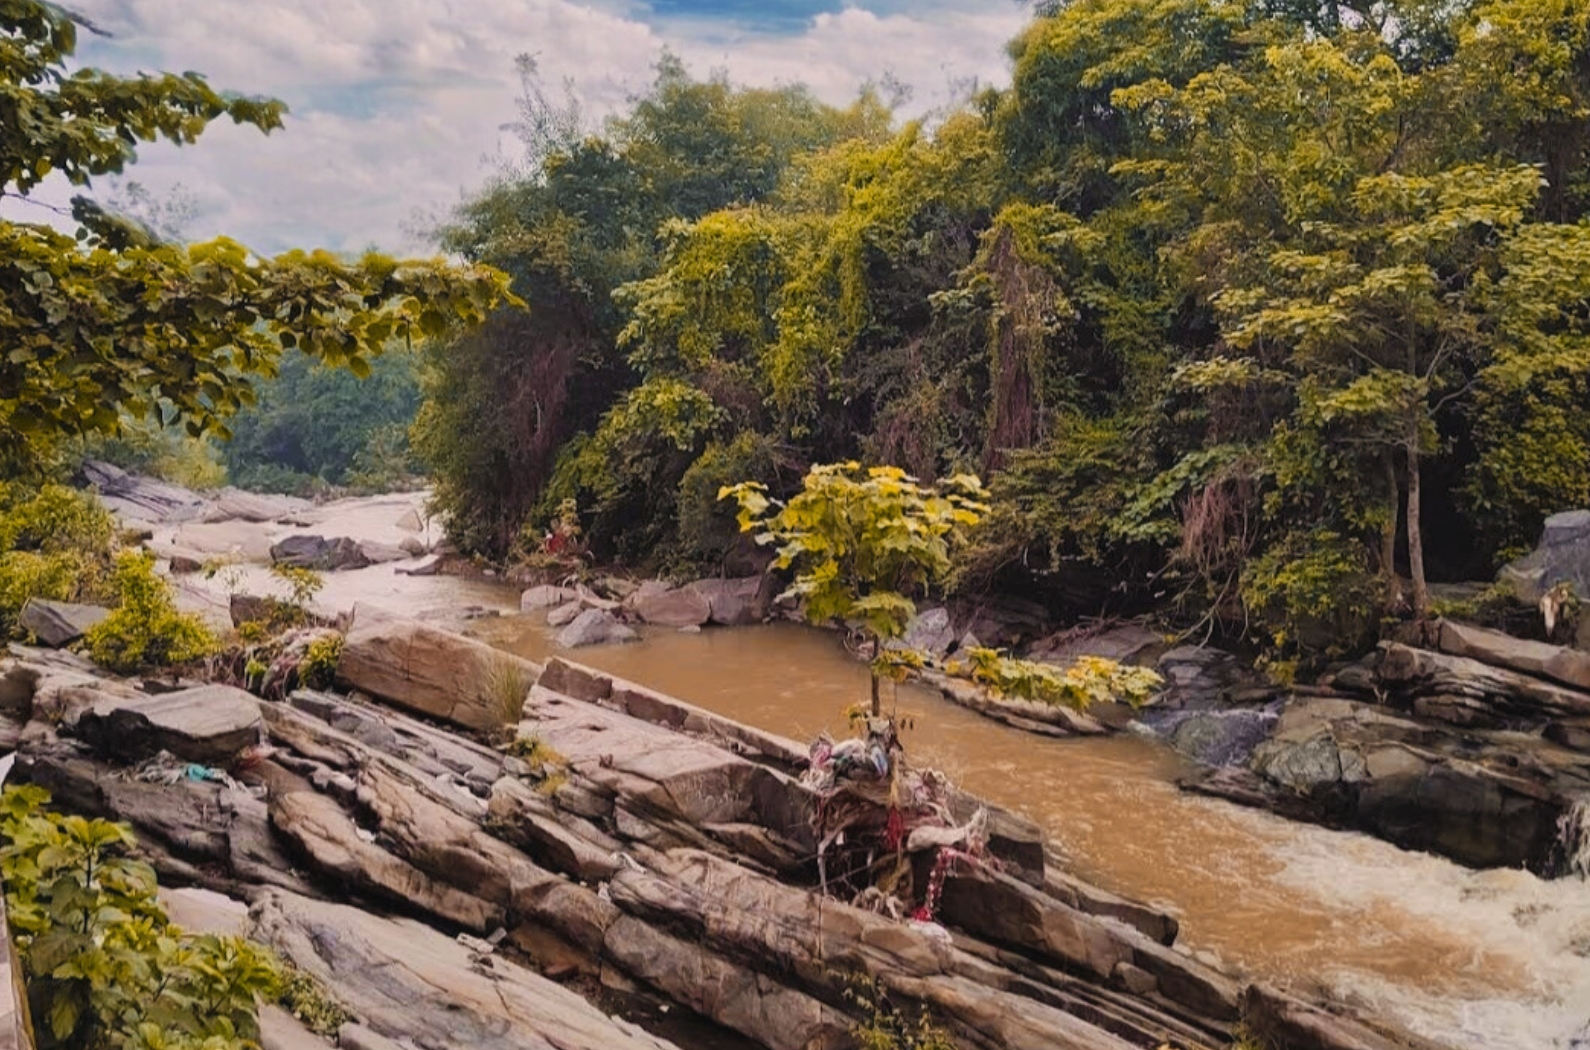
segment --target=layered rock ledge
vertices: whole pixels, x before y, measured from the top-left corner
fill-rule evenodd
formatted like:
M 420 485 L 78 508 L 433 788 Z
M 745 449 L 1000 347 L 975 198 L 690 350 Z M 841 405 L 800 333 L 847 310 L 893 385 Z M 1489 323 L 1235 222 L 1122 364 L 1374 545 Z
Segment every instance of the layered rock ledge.
M 132 684 L 103 678 L 67 657 L 19 649 L 0 675 L 0 706 L 17 725 L 15 777 L 49 787 L 61 807 L 132 822 L 165 884 L 205 887 L 251 904 L 251 931 L 321 978 L 357 1020 L 340 1033 L 342 1047 L 659 1048 L 670 1044 L 600 1010 L 572 990 L 609 990 L 678 1006 L 769 1050 L 852 1047 L 858 1007 L 844 995 L 846 976 L 865 973 L 898 1000 L 930 1007 L 965 1048 L 1121 1050 L 1128 1047 L 1225 1048 L 1240 1021 L 1282 1046 L 1372 1050 L 1431 1046 L 1378 1024 L 1239 980 L 1176 950 L 1173 918 L 1090 886 L 1054 868 L 1037 827 L 965 796 L 951 798 L 959 820 L 982 808 L 994 864 L 948 866 L 934 922 L 910 922 L 815 893 L 814 790 L 800 780 L 805 748 L 569 661 L 504 667 L 472 640 L 399 620 L 355 622 L 338 674 L 349 695 L 301 692 L 274 704 L 236 694 L 155 704 Z M 504 682 L 523 683 L 516 745 L 504 753 L 471 736 L 500 705 Z M 214 775 L 193 776 L 165 755 L 203 755 Z M 112 725 L 137 728 L 137 750 L 128 749 Z

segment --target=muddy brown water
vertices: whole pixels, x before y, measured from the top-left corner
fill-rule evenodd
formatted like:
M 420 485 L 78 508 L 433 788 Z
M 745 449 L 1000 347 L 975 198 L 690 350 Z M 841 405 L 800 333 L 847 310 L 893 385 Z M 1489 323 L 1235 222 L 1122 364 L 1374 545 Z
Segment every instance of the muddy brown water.
M 1249 977 L 1352 1002 L 1456 1047 L 1478 1050 L 1590 1050 L 1590 883 L 1578 880 L 1543 881 L 1521 870 L 1471 871 L 1437 857 L 1403 851 L 1367 836 L 1324 829 L 1181 793 L 1173 785 L 1182 761 L 1164 745 L 1134 735 L 1072 740 L 1044 739 L 980 717 L 925 689 L 905 686 L 894 701 L 916 724 L 904 737 L 912 761 L 940 768 L 967 789 L 1026 815 L 1044 828 L 1076 873 L 1107 889 L 1162 906 L 1182 922 L 1181 947 Z M 648 630 L 637 644 L 577 650 L 566 655 L 765 729 L 805 741 L 824 729 L 843 734 L 842 708 L 867 696 L 866 668 L 846 654 L 835 635 L 791 623 L 690 633 Z M 489 581 L 399 575 L 409 563 L 330 574 L 316 604 L 331 613 L 368 601 L 397 614 L 450 621 L 502 648 L 536 659 L 557 653 L 541 616 L 517 616 L 518 591 Z M 317 509 L 310 527 L 226 525 L 210 530 L 157 529 L 156 548 L 234 545 L 242 557 L 291 532 L 351 535 L 395 544 L 404 534 L 393 523 L 424 494 L 354 500 Z M 262 565 L 242 563 L 225 578 L 185 577 L 183 600 L 224 620 L 226 588 L 272 594 L 274 583 Z M 461 611 L 472 607 L 510 615 L 465 622 Z
M 947 702 L 936 691 L 904 685 L 894 701 L 916 724 L 904 739 L 912 761 L 945 770 L 965 788 L 1024 814 L 1044 827 L 1077 874 L 1115 892 L 1158 904 L 1180 918 L 1183 947 L 1246 975 L 1302 991 L 1321 992 L 1394 1017 L 1423 1034 L 1477 1050 L 1571 1050 L 1590 1025 L 1590 886 L 1578 881 L 1547 882 L 1521 871 L 1473 872 L 1439 858 L 1403 851 L 1369 837 L 1319 828 L 1179 792 L 1173 780 L 1184 767 L 1176 754 L 1157 742 L 1130 735 L 1088 740 L 1052 740 L 1017 731 Z M 845 732 L 840 710 L 867 695 L 867 673 L 828 632 L 785 624 L 689 633 L 650 631 L 641 643 L 561 654 L 650 686 L 741 721 L 805 741 L 820 731 Z M 557 652 L 540 617 L 514 616 L 471 624 L 471 632 L 500 647 L 539 660 Z

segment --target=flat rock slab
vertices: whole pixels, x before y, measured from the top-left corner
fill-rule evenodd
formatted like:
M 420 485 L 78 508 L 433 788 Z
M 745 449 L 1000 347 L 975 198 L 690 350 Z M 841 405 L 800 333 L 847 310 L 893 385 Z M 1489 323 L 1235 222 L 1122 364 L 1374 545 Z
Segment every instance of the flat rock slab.
M 20 615 L 20 623 L 44 645 L 59 648 L 79 639 L 91 628 L 109 616 L 109 610 L 98 606 L 45 600 L 34 598 L 27 602 Z
M 111 697 L 98 702 L 79 717 L 74 733 L 101 753 L 124 762 L 137 762 L 163 750 L 192 763 L 223 767 L 230 765 L 243 749 L 259 741 L 262 723 L 258 700 L 245 691 L 222 685 L 207 685 L 152 697 L 128 700 Z
M 684 587 L 659 591 L 640 590 L 631 600 L 631 605 L 637 615 L 646 623 L 658 626 L 681 628 L 706 624 L 711 617 L 712 610 L 709 598 L 694 588 Z
M 473 1050 L 674 1050 L 674 1045 L 608 1015 L 567 989 L 500 957 L 478 955 L 452 938 L 414 921 L 382 918 L 347 906 L 324 903 L 272 892 L 254 908 L 255 934 L 326 985 L 360 1021 L 363 1029 L 387 1041 L 368 1045 L 410 1048 L 467 1047 Z
M 477 730 L 491 730 L 519 720 L 512 694 L 520 704 L 541 671 L 541 666 L 495 649 L 476 640 L 417 622 L 370 616 L 366 606 L 355 608 L 353 628 L 347 635 L 337 669 L 337 681 L 408 710 Z

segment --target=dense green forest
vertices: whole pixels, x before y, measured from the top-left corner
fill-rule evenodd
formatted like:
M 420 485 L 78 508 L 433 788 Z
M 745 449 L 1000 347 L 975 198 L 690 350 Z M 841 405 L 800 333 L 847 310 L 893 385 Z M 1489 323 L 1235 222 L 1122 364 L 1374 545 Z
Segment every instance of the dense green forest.
M 502 310 L 479 332 L 428 352 L 415 442 L 462 545 L 498 557 L 572 498 L 599 557 L 667 566 L 716 564 L 734 535 L 719 486 L 751 478 L 788 493 L 809 464 L 851 458 L 897 464 L 926 479 L 965 469 L 989 477 L 994 505 L 958 587 L 1018 589 L 1096 613 L 1155 605 L 1185 619 L 1251 626 L 1286 645 L 1319 633 L 1350 642 L 1389 611 L 1427 610 L 1427 581 L 1483 577 L 1535 540 L 1544 515 L 1590 501 L 1590 228 L 1586 228 L 1590 7 L 1581 0 L 1079 0 L 1049 5 L 1011 45 L 1014 80 L 930 121 L 898 125 L 872 91 L 847 110 L 821 105 L 802 89 L 742 90 L 664 60 L 651 91 L 594 133 L 538 91 L 525 98 L 529 164 L 469 200 L 445 232 L 446 248 L 506 270 L 529 310 Z

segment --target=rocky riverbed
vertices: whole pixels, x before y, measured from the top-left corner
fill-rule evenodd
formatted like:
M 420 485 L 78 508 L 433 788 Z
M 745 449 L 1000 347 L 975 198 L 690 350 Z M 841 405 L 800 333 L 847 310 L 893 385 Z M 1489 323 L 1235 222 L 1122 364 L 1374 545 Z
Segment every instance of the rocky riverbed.
M 13 778 L 46 786 L 66 808 L 131 821 L 166 884 L 198 886 L 249 903 L 249 929 L 325 982 L 354 1017 L 342 1046 L 625 1048 L 668 1044 L 596 1009 L 545 975 L 662 999 L 773 1050 L 849 1046 L 856 1009 L 843 995 L 845 974 L 866 973 L 901 999 L 930 1005 L 967 1048 L 1224 1047 L 1239 1020 L 1281 1045 L 1366 1048 L 1432 1046 L 1394 1029 L 1242 981 L 1174 949 L 1176 925 L 1168 916 L 1052 871 L 1039 828 L 969 797 L 956 808 L 983 812 L 993 864 L 949 868 L 935 922 L 907 922 L 813 892 L 813 789 L 801 781 L 803 747 L 565 660 L 511 665 L 528 685 L 516 735 L 538 746 L 517 759 L 463 734 L 498 717 L 505 655 L 435 626 L 357 612 L 337 674 L 346 694 L 300 692 L 278 704 L 215 685 L 151 693 L 62 655 L 20 649 L 4 666 L 0 688 L 17 743 Z M 215 777 L 158 777 L 167 758 L 217 771 Z
M 1089 880 L 1157 902 L 1148 911 L 1181 928 L 1200 965 L 1269 977 L 1300 996 L 1352 1001 L 1371 1015 L 1399 1018 L 1453 1046 L 1537 1048 L 1570 1046 L 1584 1017 L 1574 998 L 1590 991 L 1590 969 L 1575 963 L 1574 943 L 1590 942 L 1590 902 L 1577 883 L 1554 889 L 1522 873 L 1474 874 L 1369 842 L 1174 793 L 1172 782 L 1209 779 L 1126 730 L 1147 726 L 1220 769 L 1258 776 L 1251 764 L 1268 739 L 1297 728 L 1293 709 L 1344 701 L 1423 721 L 1412 691 L 1403 699 L 1355 690 L 1351 673 L 1325 696 L 1266 687 L 1232 658 L 1207 650 L 1170 650 L 1162 638 L 1140 628 L 1045 638 L 1036 612 L 1016 604 L 1007 609 L 929 610 L 916 627 L 923 647 L 952 649 L 980 631 L 995 643 L 1034 639 L 1033 655 L 1063 662 L 1075 649 L 1160 665 L 1172 687 L 1160 704 L 1141 715 L 1107 710 L 1084 722 L 1033 719 L 1033 712 L 964 694 L 955 698 L 984 714 L 961 717 L 912 687 L 901 691 L 901 706 L 919 725 L 906 739 L 913 754 L 1035 818 L 1066 857 L 1050 848 L 1045 878 L 1082 886 Z M 367 622 L 376 608 L 478 633 L 495 646 L 523 652 L 538 666 L 563 653 L 566 629 L 585 614 L 599 644 L 579 657 L 679 692 L 739 719 L 807 739 L 857 693 L 861 671 L 829 640 L 783 648 L 807 634 L 795 628 L 752 627 L 719 633 L 716 625 L 752 622 L 771 612 L 771 590 L 755 580 L 706 581 L 685 587 L 603 581 L 596 590 L 518 589 L 493 580 L 409 575 L 430 566 L 429 555 L 330 572 L 319 605 L 330 616 L 364 602 Z M 423 530 L 421 493 L 312 507 L 255 507 L 238 519 L 212 501 L 161 523 L 137 516 L 179 570 L 199 560 L 195 536 L 232 564 L 217 574 L 181 573 L 185 601 L 223 622 L 231 590 L 274 591 L 265 563 L 284 538 L 307 534 L 396 547 L 406 538 L 435 543 Z M 1347 812 L 1318 808 L 1305 792 L 1286 790 L 1239 799 L 1324 823 L 1375 829 Z M 601 972 L 552 966 L 551 974 L 584 973 L 586 991 L 601 985 Z M 444 675 L 429 688 L 457 704 L 455 684 Z M 1334 722 L 1330 737 L 1339 751 L 1359 744 Z M 471 724 L 468 705 L 429 713 Z M 371 673 L 402 664 L 388 655 L 371 661 Z M 1430 639 L 1408 639 L 1426 652 L 1441 652 Z M 621 643 L 616 627 L 635 634 L 641 644 Z M 680 1045 L 716 1045 L 692 1035 Z M 1493 731 L 1516 739 L 1515 725 Z

